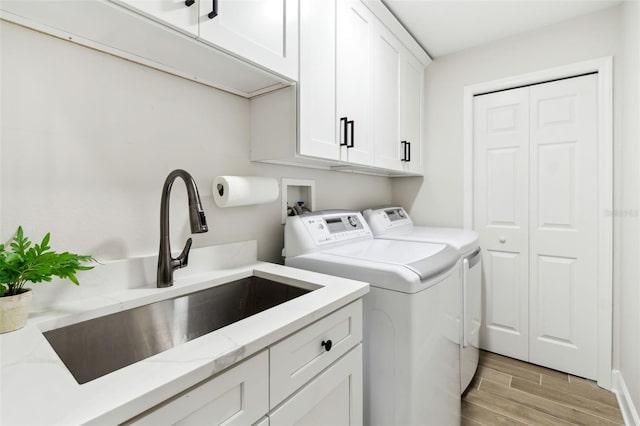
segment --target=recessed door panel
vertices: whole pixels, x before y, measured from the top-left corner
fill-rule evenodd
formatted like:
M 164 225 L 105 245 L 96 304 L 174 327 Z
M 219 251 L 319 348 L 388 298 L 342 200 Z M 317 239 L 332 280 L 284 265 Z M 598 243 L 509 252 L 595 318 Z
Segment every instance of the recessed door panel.
M 512 105 L 505 105 L 492 108 L 487 111 L 487 129 L 490 134 L 494 134 L 512 131 L 517 131 L 517 121 L 518 104 L 514 104 Z
M 538 282 L 534 284 L 537 289 L 537 310 L 531 315 L 537 315 L 540 321 L 537 333 L 533 338 L 563 344 L 575 346 L 575 330 L 576 324 L 573 323 L 573 313 L 574 308 L 573 297 L 575 293 L 576 259 L 559 257 L 539 256 L 537 260 Z
M 487 290 L 488 300 L 486 308 L 487 314 L 487 326 L 496 329 L 501 329 L 510 333 L 518 333 L 521 328 L 519 321 L 519 317 L 517 307 L 520 295 L 518 286 L 512 285 L 511 278 L 519 276 L 519 255 L 515 253 L 489 251 L 488 254 L 489 261 L 487 265 Z
M 519 148 L 497 148 L 487 150 L 486 168 L 487 174 L 486 180 L 487 184 L 486 190 L 487 204 L 487 226 L 498 225 L 518 226 L 517 219 L 518 205 L 517 207 L 518 195 L 517 181 L 518 165 L 518 152 Z
M 537 148 L 538 166 L 537 170 L 538 212 L 538 227 L 559 230 L 576 230 L 576 205 L 577 201 L 576 184 L 576 143 L 572 141 L 554 144 L 540 144 Z
M 521 254 L 517 253 L 488 250 L 484 250 L 483 264 L 484 272 L 484 310 L 485 320 L 481 329 L 480 342 L 483 347 L 490 347 L 492 351 L 518 358 L 526 357 L 526 346 L 528 329 L 526 309 L 522 309 L 524 300 L 526 300 L 526 288 L 521 284 L 527 277 L 526 265 Z
M 572 124 L 575 124 L 575 108 L 576 96 L 572 95 L 556 97 L 552 96 L 548 98 L 538 100 L 537 106 L 538 114 L 538 119 L 537 124 L 538 128 L 542 128 L 554 126 L 564 126 Z

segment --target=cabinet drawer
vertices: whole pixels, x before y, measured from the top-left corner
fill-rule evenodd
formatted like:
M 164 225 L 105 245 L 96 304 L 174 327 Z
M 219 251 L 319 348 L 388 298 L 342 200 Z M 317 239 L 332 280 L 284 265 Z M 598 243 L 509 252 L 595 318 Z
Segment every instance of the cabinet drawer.
M 344 425 L 361 426 L 363 422 L 363 413 L 362 408 L 363 400 L 362 345 L 357 345 L 354 349 L 313 380 L 269 415 L 271 426 L 310 425 Z
M 227 371 L 214 377 L 183 392 L 143 414 L 127 422 L 128 425 L 204 425 L 248 425 L 260 420 L 268 411 L 268 353 L 266 350 Z
M 270 409 L 274 407 L 348 351 L 358 343 L 362 341 L 362 301 L 359 300 L 325 317 L 283 340 L 270 348 Z

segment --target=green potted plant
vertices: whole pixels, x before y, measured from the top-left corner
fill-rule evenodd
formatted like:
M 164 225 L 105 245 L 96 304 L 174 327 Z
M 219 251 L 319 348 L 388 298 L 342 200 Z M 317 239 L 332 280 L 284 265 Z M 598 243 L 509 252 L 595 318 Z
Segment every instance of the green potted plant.
M 50 282 L 54 276 L 69 280 L 75 284 L 80 285 L 75 273 L 79 271 L 92 269 L 94 266 L 87 266 L 82 263 L 94 261 L 93 257 L 89 255 L 81 255 L 73 253 L 52 251 L 49 245 L 50 233 L 46 234 L 40 244 L 33 244 L 25 235 L 20 225 L 7 248 L 0 243 L 0 333 L 4 333 L 22 328 L 26 322 L 32 293 L 30 288 L 24 286 L 28 283 Z

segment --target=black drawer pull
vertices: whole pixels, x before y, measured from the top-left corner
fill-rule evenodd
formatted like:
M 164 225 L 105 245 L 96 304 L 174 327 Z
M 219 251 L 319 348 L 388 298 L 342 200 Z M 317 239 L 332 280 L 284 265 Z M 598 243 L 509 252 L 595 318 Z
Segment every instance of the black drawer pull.
M 216 0 L 212 0 L 212 6 L 213 10 L 207 15 L 209 19 L 211 19 L 215 18 L 218 14 L 218 1 Z
M 341 117 L 340 120 L 340 126 L 342 130 L 342 139 L 340 142 L 340 146 L 347 146 L 347 121 L 347 117 Z
M 324 347 L 327 352 L 331 350 L 332 346 L 332 341 L 330 340 L 325 340 L 327 341 L 322 341 L 321 346 Z
M 183 3 L 188 7 L 192 6 L 195 2 L 195 0 L 187 0 Z
M 411 151 L 410 146 L 410 142 L 406 141 L 401 141 L 401 143 L 403 146 L 403 156 L 401 160 L 403 162 L 410 162 L 410 153 Z
M 348 122 L 347 120 L 347 126 L 350 126 L 350 143 L 347 144 L 347 148 L 353 148 L 354 146 L 354 129 L 355 125 L 353 120 L 349 120 Z

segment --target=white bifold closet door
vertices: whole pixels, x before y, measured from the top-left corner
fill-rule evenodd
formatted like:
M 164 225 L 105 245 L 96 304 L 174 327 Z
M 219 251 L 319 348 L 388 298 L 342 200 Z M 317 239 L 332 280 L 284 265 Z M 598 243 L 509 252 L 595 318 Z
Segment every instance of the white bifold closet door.
M 483 326 L 481 332 L 481 348 L 587 378 L 597 377 L 597 259 L 598 213 L 597 110 L 597 75 L 593 74 L 476 96 L 474 100 L 474 227 L 480 235 L 480 243 L 483 248 Z

